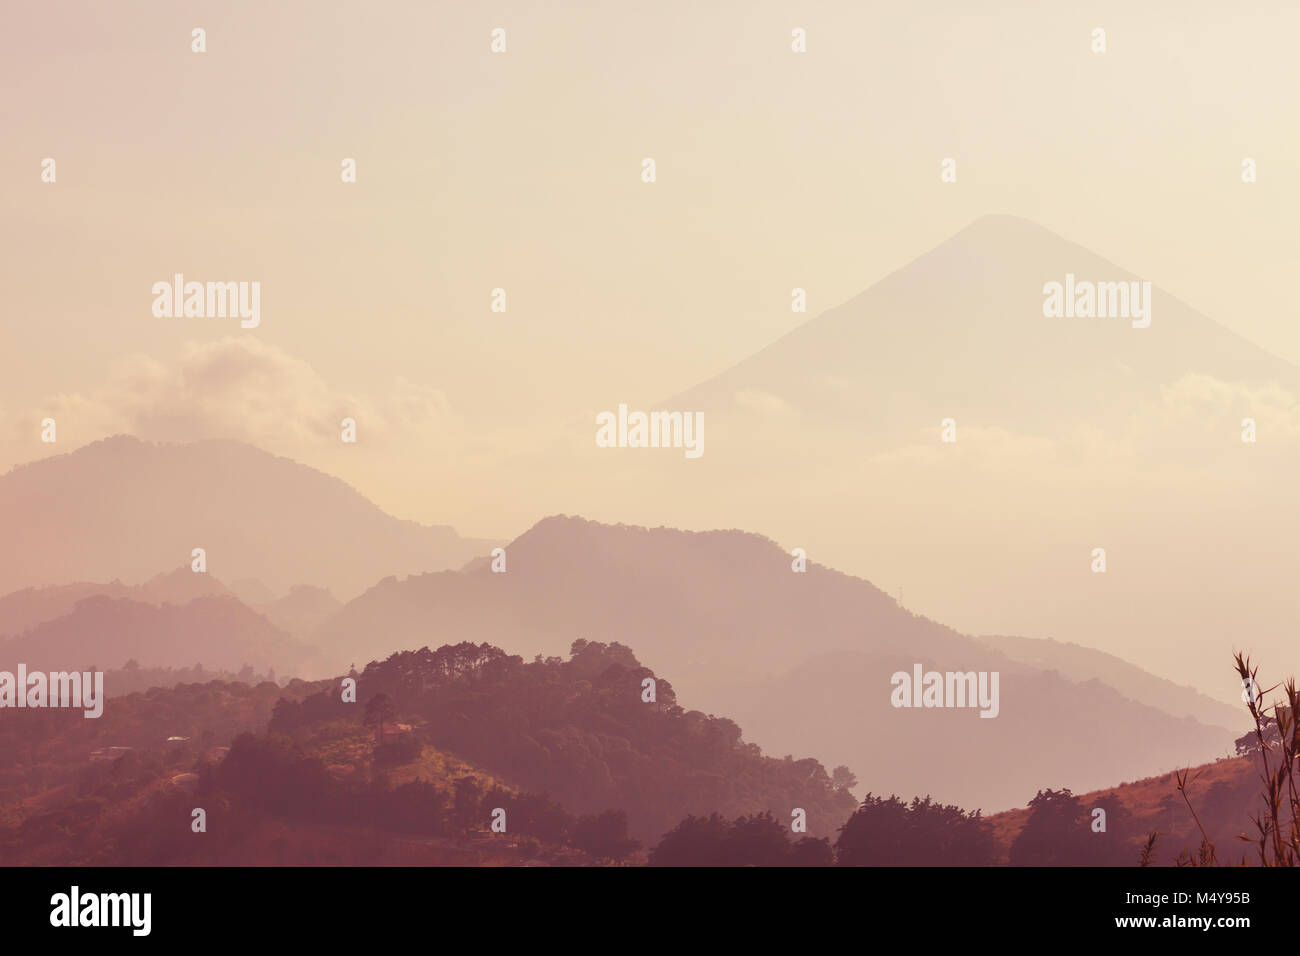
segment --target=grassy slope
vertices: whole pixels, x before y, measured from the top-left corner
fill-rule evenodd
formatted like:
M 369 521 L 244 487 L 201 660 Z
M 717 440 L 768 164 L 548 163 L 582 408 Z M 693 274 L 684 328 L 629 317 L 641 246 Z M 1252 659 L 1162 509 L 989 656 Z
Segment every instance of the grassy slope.
M 1238 834 L 1254 832 L 1249 818 L 1256 812 L 1259 781 L 1253 758 L 1241 757 L 1221 760 L 1193 769 L 1189 775 L 1189 795 L 1192 805 L 1217 849 L 1220 863 L 1239 863 L 1243 854 L 1252 865 L 1256 859 L 1251 846 L 1236 839 Z M 1159 830 L 1153 865 L 1171 865 L 1183 848 L 1195 853 L 1200 843 L 1200 833 L 1186 804 L 1178 792 L 1175 773 L 1168 773 L 1079 796 L 1083 807 L 1091 807 L 1103 796 L 1115 796 L 1134 816 L 1137 829 L 1144 834 Z M 1030 809 L 1025 808 L 992 815 L 988 819 L 1003 850 L 1002 863 L 1006 863 L 1009 849 L 1029 819 Z

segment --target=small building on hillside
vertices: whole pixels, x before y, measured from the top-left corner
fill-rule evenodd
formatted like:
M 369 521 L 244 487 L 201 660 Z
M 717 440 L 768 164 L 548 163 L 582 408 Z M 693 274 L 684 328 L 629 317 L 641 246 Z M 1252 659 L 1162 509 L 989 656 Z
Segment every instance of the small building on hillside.
M 377 743 L 381 738 L 386 741 L 411 733 L 413 729 L 412 725 L 403 723 L 383 723 L 381 736 L 380 727 L 376 726 L 375 737 Z
M 191 772 L 187 772 L 173 776 L 170 781 L 172 785 L 178 789 L 188 793 L 192 793 L 196 791 L 199 783 L 199 774 Z
M 91 762 L 112 761 L 134 749 L 130 747 L 120 746 L 111 746 L 91 751 L 89 758 Z

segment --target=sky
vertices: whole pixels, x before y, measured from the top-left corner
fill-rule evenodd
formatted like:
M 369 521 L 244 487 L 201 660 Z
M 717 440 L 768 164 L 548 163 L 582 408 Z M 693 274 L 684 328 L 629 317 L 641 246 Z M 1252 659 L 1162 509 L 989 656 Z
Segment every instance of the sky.
M 1295 4 L 1148 3 L 1144 4 L 676 2 L 643 3 L 31 3 L 11 6 L 0 42 L 0 206 L 5 312 L 0 322 L 0 470 L 122 431 L 157 440 L 236 437 L 343 477 L 390 513 L 479 536 L 511 538 L 546 513 L 524 474 L 508 474 L 520 455 L 590 431 L 593 411 L 665 400 L 732 366 L 818 313 L 846 301 L 989 212 L 1026 217 L 1132 271 L 1280 357 L 1300 364 L 1300 332 L 1290 275 L 1300 254 L 1300 132 L 1294 44 L 1300 13 Z M 194 280 L 261 282 L 261 321 L 254 330 L 227 319 L 155 318 L 151 286 L 179 272 Z M 708 520 L 666 506 L 662 517 L 692 527 Z M 339 420 L 357 418 L 357 445 L 339 442 Z M 808 289 L 808 315 L 790 312 L 793 286 Z M 39 441 L 44 416 L 58 420 L 58 443 Z M 1241 183 L 1242 158 L 1257 160 L 1258 183 Z M 955 158 L 957 182 L 940 182 L 940 161 Z M 340 181 L 343 158 L 356 159 L 357 182 Z M 793 29 L 806 29 L 807 53 L 791 52 Z M 191 51 L 193 28 L 206 30 L 206 53 Z M 490 311 L 494 288 L 506 289 L 506 312 Z M 1093 29 L 1105 29 L 1107 52 L 1092 53 Z M 641 181 L 644 157 L 656 160 L 656 182 Z M 45 157 L 57 161 L 55 183 L 40 179 Z M 491 52 L 493 29 L 505 29 L 506 52 Z

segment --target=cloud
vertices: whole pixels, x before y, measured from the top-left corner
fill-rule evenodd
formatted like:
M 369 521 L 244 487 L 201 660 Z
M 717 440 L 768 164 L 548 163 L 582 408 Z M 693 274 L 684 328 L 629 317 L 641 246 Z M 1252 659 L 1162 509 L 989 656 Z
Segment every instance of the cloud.
M 1300 438 L 1300 405 L 1295 396 L 1273 382 L 1260 387 L 1225 382 L 1203 374 L 1188 374 L 1171 385 L 1162 389 L 1159 410 L 1162 414 L 1164 424 L 1193 430 L 1206 429 L 1235 431 L 1240 429 L 1241 418 L 1254 418 L 1261 431 L 1276 439 L 1290 441 Z
M 449 450 L 465 441 L 465 425 L 442 391 L 398 378 L 386 395 L 364 396 L 333 387 L 307 362 L 251 337 L 233 337 L 214 342 L 188 344 L 175 361 L 166 363 L 138 354 L 120 362 L 102 387 L 92 393 L 55 394 L 33 413 L 33 421 L 46 414 L 58 420 L 60 447 L 44 446 L 46 451 L 65 450 L 112 434 L 127 433 L 151 441 L 189 441 L 213 438 L 242 440 L 281 454 L 301 454 L 312 446 L 340 445 L 341 420 L 351 417 L 357 421 L 358 441 L 373 445 L 426 444 Z
M 941 444 L 938 427 L 921 430 L 897 446 L 869 452 L 870 464 L 885 469 L 878 480 L 895 480 L 902 488 L 932 477 L 970 482 L 998 476 L 1010 484 L 1027 479 L 1042 486 L 1078 489 L 1085 485 L 1143 488 L 1166 501 L 1181 494 L 1193 500 L 1226 483 L 1241 482 L 1256 490 L 1280 481 L 1300 467 L 1300 400 L 1277 384 L 1255 385 L 1228 382 L 1200 374 L 1187 374 L 1121 414 L 1090 421 L 1063 422 L 1055 432 L 1031 434 L 957 422 L 957 443 Z M 1255 420 L 1257 440 L 1254 444 L 1242 442 L 1242 420 Z
M 1057 441 L 1037 436 L 1017 434 L 1000 427 L 964 425 L 958 420 L 955 443 L 941 443 L 939 426 L 917 433 L 915 440 L 907 444 L 872 454 L 869 460 L 875 464 L 889 466 L 913 464 L 928 467 L 955 460 L 980 467 L 1023 471 L 1026 466 L 1042 462 L 1058 454 L 1060 449 Z
M 737 390 L 733 395 L 733 401 L 736 406 L 742 409 L 759 414 L 788 419 L 796 416 L 793 408 L 783 399 L 772 393 L 759 390 Z

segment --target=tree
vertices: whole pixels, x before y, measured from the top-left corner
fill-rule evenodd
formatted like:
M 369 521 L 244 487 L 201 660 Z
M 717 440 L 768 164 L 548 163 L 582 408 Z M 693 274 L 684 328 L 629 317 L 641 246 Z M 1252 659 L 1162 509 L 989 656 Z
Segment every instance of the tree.
M 1138 859 L 1138 850 L 1125 848 L 1129 815 L 1113 796 L 1097 799 L 1094 807 L 1086 807 L 1067 787 L 1057 792 L 1050 789 L 1039 791 L 1030 802 L 1031 813 L 1025 826 L 1010 848 L 1009 859 L 1012 866 L 1037 866 L 1131 864 Z M 1107 827 L 1104 832 L 1094 831 L 1092 810 L 1097 807 L 1106 810 Z
M 374 753 L 374 764 L 378 767 L 392 767 L 409 763 L 420 757 L 423 751 L 423 746 L 416 734 L 409 733 L 396 736 L 387 743 L 376 746 Z
M 868 793 L 860 806 L 841 829 L 836 845 L 838 864 L 844 866 L 976 866 L 994 864 L 997 853 L 995 840 L 978 810 L 969 814 L 956 806 L 940 804 L 929 797 L 913 799 L 909 805 L 892 794 L 888 799 Z
M 649 866 L 710 866 L 723 865 L 723 846 L 728 834 L 728 822 L 716 812 L 706 818 L 689 815 L 663 836 L 658 844 L 650 852 L 648 862 Z
M 509 832 L 533 836 L 546 843 L 557 844 L 565 842 L 573 825 L 572 817 L 558 804 L 554 802 L 544 793 L 523 793 L 513 794 L 497 786 L 483 795 L 480 805 L 480 815 L 487 819 L 498 806 L 506 811 Z
M 445 814 L 446 794 L 430 783 L 417 780 L 385 792 L 378 799 L 378 816 L 385 829 L 427 834 L 438 834 L 444 831 L 443 821 Z
M 480 805 L 483 798 L 483 789 L 477 778 L 471 775 L 464 775 L 456 780 L 454 786 L 454 799 L 452 819 L 461 830 L 467 831 L 479 821 Z
M 812 837 L 804 836 L 793 844 L 788 865 L 799 867 L 828 867 L 834 864 L 834 853 L 828 838 L 817 839 Z
M 723 860 L 726 865 L 755 866 L 780 866 L 789 862 L 790 846 L 787 836 L 787 828 L 767 811 L 759 814 L 738 817 L 732 824 L 723 846 Z
M 834 768 L 831 778 L 832 785 L 838 789 L 850 791 L 857 786 L 858 782 L 857 778 L 848 767 L 843 764 Z
M 639 841 L 627 838 L 628 820 L 626 811 L 610 809 L 599 814 L 580 817 L 574 826 L 570 843 L 576 848 L 582 850 L 598 860 L 621 861 L 640 847 Z
M 1275 749 L 1281 741 L 1281 736 L 1278 721 L 1274 718 L 1261 710 L 1260 719 L 1260 728 L 1258 732 L 1253 728 L 1235 741 L 1236 755 L 1241 756 L 1261 753 L 1264 748 L 1261 743 Z
M 392 721 L 396 715 L 396 709 L 391 700 L 386 694 L 380 693 L 371 698 L 367 703 L 364 716 L 364 722 L 367 727 L 377 726 L 379 744 L 382 746 L 384 741 L 384 724 Z

